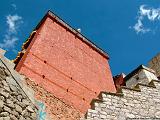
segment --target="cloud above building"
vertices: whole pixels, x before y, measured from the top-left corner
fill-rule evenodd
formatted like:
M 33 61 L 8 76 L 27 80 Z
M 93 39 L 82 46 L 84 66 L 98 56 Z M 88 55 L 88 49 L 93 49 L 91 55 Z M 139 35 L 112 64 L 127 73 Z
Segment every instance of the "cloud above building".
M 133 27 L 130 28 L 132 28 L 136 31 L 137 35 L 139 33 L 146 33 L 152 31 L 152 29 L 147 27 L 146 28 L 144 22 L 146 19 L 149 23 L 150 22 L 160 21 L 160 8 L 155 8 L 149 7 L 146 5 L 141 5 L 139 8 L 137 19 L 137 21 Z
M 5 33 L 4 38 L 2 43 L 0 43 L 0 47 L 4 49 L 9 50 L 15 51 L 15 47 L 16 43 L 19 39 L 17 36 L 17 33 L 21 24 L 23 23 L 22 17 L 16 14 L 12 15 L 11 16 L 10 14 L 6 16 L 6 22 L 7 26 L 6 35 Z

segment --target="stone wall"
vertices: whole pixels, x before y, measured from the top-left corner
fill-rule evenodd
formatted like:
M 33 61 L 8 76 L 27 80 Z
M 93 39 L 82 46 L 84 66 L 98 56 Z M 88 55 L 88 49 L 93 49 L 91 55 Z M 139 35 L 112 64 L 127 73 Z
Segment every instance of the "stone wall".
M 148 66 L 152 69 L 156 71 L 157 76 L 160 76 L 160 53 L 158 54 L 153 58 L 149 61 Z
M 38 112 L 37 108 L 28 97 L 21 87 L 16 81 L 10 72 L 6 67 L 2 60 L 0 58 L 0 120 L 36 120 L 38 116 Z
M 113 93 L 101 92 L 101 93 L 99 97 L 101 98 L 93 100 L 92 105 L 92 109 L 89 109 L 86 115 L 87 120 L 119 120 L 134 119 L 140 120 L 149 118 L 148 119 L 150 120 L 155 118 L 159 118 L 160 120 L 160 81 L 156 80 L 152 80 L 148 85 L 141 84 L 137 84 L 136 88 L 132 89 L 130 88 L 122 87 L 120 91 L 119 92 L 115 94 Z

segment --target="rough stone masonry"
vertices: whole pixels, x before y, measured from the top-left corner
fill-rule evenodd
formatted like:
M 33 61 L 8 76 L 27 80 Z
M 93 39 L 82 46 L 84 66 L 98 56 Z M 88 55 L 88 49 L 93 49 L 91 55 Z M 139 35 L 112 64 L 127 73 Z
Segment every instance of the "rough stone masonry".
M 158 77 L 160 77 L 160 53 L 158 54 L 149 61 L 148 65 L 151 69 L 155 70 Z
M 86 118 L 88 120 L 134 120 L 154 120 L 152 119 L 160 120 L 160 80 L 152 80 L 148 83 L 137 83 L 137 85 L 136 86 L 132 88 L 126 87 L 121 87 L 121 88 L 116 94 L 114 93 L 101 92 L 98 99 L 93 100 L 92 104 L 92 108 L 87 111 Z
M 20 86 L 16 83 L 14 79 L 10 73 L 6 68 L 6 67 L 2 62 L 0 59 L 0 120 L 36 120 L 37 118 L 37 109 L 32 103 L 27 96 L 23 91 Z

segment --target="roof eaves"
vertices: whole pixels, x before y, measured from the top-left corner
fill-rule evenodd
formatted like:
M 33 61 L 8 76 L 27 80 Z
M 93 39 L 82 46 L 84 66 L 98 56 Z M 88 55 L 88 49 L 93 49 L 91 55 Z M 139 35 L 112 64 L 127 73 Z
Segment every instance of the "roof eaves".
M 124 80 L 125 82 L 130 78 L 136 74 L 139 70 L 143 69 L 143 65 L 138 66 L 135 70 L 134 70 L 125 77 Z
M 130 73 L 124 78 L 125 80 L 126 81 L 137 73 L 139 70 L 144 69 L 155 74 L 155 71 L 143 65 L 138 66 L 135 70 L 134 70 Z

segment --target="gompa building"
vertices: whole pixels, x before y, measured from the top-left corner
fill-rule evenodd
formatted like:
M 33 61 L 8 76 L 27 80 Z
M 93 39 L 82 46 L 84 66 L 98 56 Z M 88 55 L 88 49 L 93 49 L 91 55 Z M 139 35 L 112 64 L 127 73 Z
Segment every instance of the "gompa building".
M 56 15 L 49 10 L 47 13 L 36 27 L 22 46 L 22 50 L 18 54 L 15 60 L 11 61 L 4 56 L 4 50 L 0 51 L 1 58 L 0 65 L 0 91 L 0 120 L 21 120 L 25 119 L 30 120 L 94 120 L 119 120 L 147 118 L 149 119 L 156 118 L 160 118 L 160 82 L 156 75 L 155 71 L 145 66 L 141 65 L 127 75 L 121 74 L 114 77 L 112 75 L 109 64 L 109 58 L 108 54 L 98 47 L 78 31 L 73 28 Z

